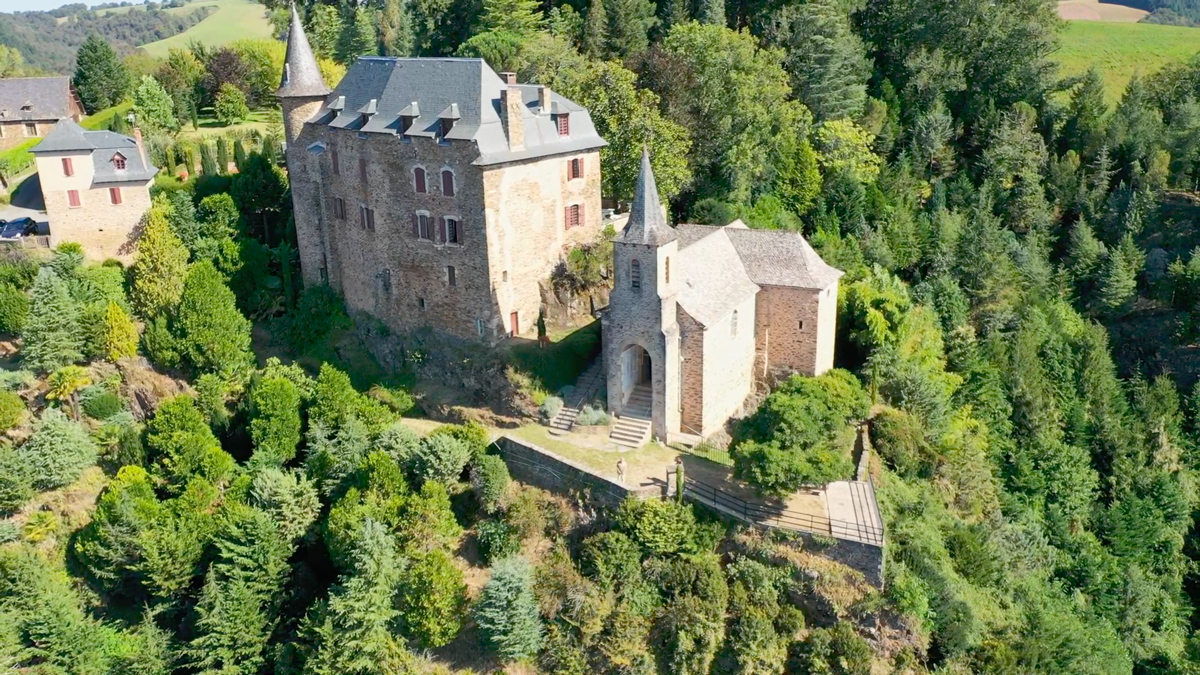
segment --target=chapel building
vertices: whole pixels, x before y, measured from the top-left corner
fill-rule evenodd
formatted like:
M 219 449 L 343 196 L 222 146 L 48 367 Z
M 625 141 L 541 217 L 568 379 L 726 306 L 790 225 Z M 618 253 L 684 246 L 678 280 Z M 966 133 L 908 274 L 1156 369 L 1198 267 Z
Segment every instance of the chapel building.
M 756 384 L 791 373 L 820 375 L 833 367 L 839 280 L 844 273 L 826 264 L 798 232 L 749 229 L 740 220 L 722 227 L 685 224 L 669 227 L 661 206 L 648 155 L 644 154 L 628 224 L 614 243 L 614 283 L 609 306 L 602 314 L 602 353 L 606 368 L 608 407 L 620 419 L 613 436 L 621 445 L 639 445 L 651 435 L 663 441 L 697 440 L 720 430 L 754 390 Z M 615 438 L 625 428 L 634 428 L 641 419 L 644 437 Z
M 542 303 L 541 286 L 571 246 L 593 241 L 602 229 L 599 149 L 606 144 L 596 132 L 587 110 L 543 86 L 517 84 L 513 73 L 497 75 L 482 59 L 359 57 L 333 91 L 324 83 L 298 16 L 293 8 L 283 80 L 277 94 L 283 106 L 287 144 L 286 156 L 304 284 L 327 283 L 344 297 L 349 309 L 371 313 L 398 333 L 426 327 L 458 337 L 490 343 L 534 330 Z

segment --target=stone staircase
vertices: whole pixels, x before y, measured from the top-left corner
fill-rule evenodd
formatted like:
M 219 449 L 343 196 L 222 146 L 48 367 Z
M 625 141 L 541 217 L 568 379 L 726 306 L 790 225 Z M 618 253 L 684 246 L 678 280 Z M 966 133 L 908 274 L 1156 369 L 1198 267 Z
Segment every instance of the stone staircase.
M 652 401 L 650 388 L 643 385 L 635 388 L 626 404 L 624 414 L 617 417 L 610 435 L 610 441 L 622 447 L 629 448 L 637 448 L 649 441 L 651 431 Z
M 580 375 L 572 392 L 566 399 L 562 408 L 549 423 L 551 434 L 562 434 L 570 431 L 574 425 L 576 419 L 580 413 L 582 406 L 594 400 L 604 385 L 604 376 L 602 364 L 602 359 L 598 358 Z

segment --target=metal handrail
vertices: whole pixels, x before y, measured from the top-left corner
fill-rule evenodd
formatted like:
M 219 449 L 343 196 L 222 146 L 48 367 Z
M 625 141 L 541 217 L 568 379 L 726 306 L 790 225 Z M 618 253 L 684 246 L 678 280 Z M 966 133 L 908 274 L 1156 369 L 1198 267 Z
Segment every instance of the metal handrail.
M 690 478 L 684 477 L 684 497 L 690 496 L 695 500 L 715 507 L 747 522 L 825 535 L 840 539 L 858 541 L 880 546 L 884 544 L 884 530 L 867 524 L 839 520 L 795 511 L 770 509 L 725 492 L 712 485 Z M 760 522 L 765 520 L 775 521 L 778 525 Z

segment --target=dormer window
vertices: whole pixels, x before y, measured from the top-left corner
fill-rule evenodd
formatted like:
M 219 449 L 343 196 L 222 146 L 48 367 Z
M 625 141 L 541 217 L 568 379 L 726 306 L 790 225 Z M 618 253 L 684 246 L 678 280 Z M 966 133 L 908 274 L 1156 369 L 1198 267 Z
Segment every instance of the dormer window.
M 118 153 L 113 156 L 111 161 L 113 166 L 115 170 L 120 171 L 126 171 L 126 158 L 119 153 Z
M 448 142 L 448 135 L 453 128 L 456 121 L 461 117 L 457 102 L 449 106 L 438 115 L 439 119 L 438 143 L 445 144 Z
M 32 109 L 32 105 L 28 103 L 27 103 L 21 107 L 21 110 L 25 112 L 30 112 Z
M 453 128 L 455 120 L 451 119 L 444 119 L 446 118 L 440 120 L 440 135 L 444 140 L 446 137 Z
M 410 142 L 410 139 L 405 136 L 420 115 L 419 104 L 415 100 L 399 112 L 400 126 L 399 132 L 405 142 Z
M 554 116 L 555 121 L 559 137 L 560 136 L 569 136 L 570 134 L 569 114 L 565 113 L 561 113 Z

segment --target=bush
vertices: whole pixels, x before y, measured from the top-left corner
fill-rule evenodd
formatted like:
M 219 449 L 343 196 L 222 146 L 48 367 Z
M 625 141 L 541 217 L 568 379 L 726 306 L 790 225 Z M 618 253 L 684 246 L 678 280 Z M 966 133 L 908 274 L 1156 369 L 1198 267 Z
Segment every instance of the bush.
M 476 457 L 472 465 L 470 477 L 472 486 L 485 512 L 494 513 L 498 508 L 511 480 L 509 472 L 505 463 L 500 457 L 493 455 L 483 455 Z
M 870 426 L 870 434 L 875 450 L 895 471 L 906 478 L 927 477 L 932 474 L 936 460 L 936 453 L 926 439 L 924 423 L 914 415 L 905 411 L 892 408 L 885 408 L 873 419 Z
M 7 333 L 20 333 L 24 328 L 29 312 L 29 298 L 26 292 L 19 289 L 10 283 L 0 283 L 0 332 Z
M 25 403 L 23 399 L 15 393 L 8 391 L 0 391 L 0 431 L 6 431 L 20 424 L 25 418 L 28 411 Z
M 383 404 L 396 414 L 401 416 L 410 411 L 415 405 L 415 401 L 409 393 L 398 387 L 386 387 L 379 385 L 375 385 L 366 393 L 369 397 Z
M 301 438 L 300 393 L 292 382 L 282 376 L 262 379 L 253 389 L 251 394 L 252 414 L 250 433 L 255 449 L 255 456 L 277 465 L 285 464 L 293 458 Z
M 550 423 L 563 407 L 563 400 L 555 396 L 547 396 L 540 408 L 540 412 L 543 422 Z
M 475 421 L 469 421 L 464 424 L 444 425 L 434 430 L 431 435 L 447 435 L 460 441 L 467 445 L 473 458 L 484 455 L 491 442 L 491 436 L 486 427 Z
M 0 545 L 19 540 L 21 534 L 20 529 L 16 522 L 10 521 L 0 521 Z
M 92 385 L 80 391 L 80 402 L 83 410 L 87 416 L 97 420 L 105 420 L 120 412 L 125 410 L 124 402 L 119 396 L 104 385 Z
M 619 527 L 650 553 L 658 555 L 683 552 L 695 550 L 696 521 L 691 506 L 668 500 L 640 500 L 630 497 L 621 503 L 616 517 Z
M 485 563 L 490 564 L 506 557 L 518 554 L 521 548 L 521 542 L 516 528 L 502 520 L 486 519 L 479 522 L 477 526 L 477 536 L 479 552 Z
M 413 472 L 419 482 L 435 481 L 448 485 L 457 482 L 465 466 L 471 458 L 471 450 L 467 444 L 447 434 L 432 434 L 421 441 L 411 461 Z
M 0 514 L 8 515 L 21 508 L 34 494 L 30 479 L 30 469 L 25 458 L 20 454 L 8 443 L 0 444 Z
M 223 127 L 245 120 L 249 115 L 249 110 L 245 93 L 233 84 L 226 82 L 221 85 L 215 99 L 214 114 Z
M 753 485 L 761 495 L 781 497 L 791 494 L 805 485 L 823 485 L 831 481 L 845 479 L 853 473 L 853 465 L 849 457 L 823 443 L 804 449 L 784 449 L 776 442 L 761 443 L 753 441 L 744 441 L 733 450 L 735 474 Z
M 353 325 L 346 311 L 343 298 L 326 284 L 306 288 L 300 296 L 297 306 L 288 316 L 288 337 L 289 345 L 296 353 L 303 353 L 322 342 L 333 330 L 348 329 Z
M 597 533 L 584 541 L 582 555 L 584 572 L 599 583 L 603 588 L 608 589 L 629 583 L 641 577 L 641 552 L 638 546 L 624 533 L 617 531 Z
M 533 574 L 529 563 L 517 555 L 497 562 L 492 568 L 491 578 L 483 590 L 475 609 L 475 619 L 489 648 L 504 659 L 515 660 L 532 656 L 539 650 L 542 642 L 542 627 L 540 622 L 538 602 L 533 589 Z
M 449 554 L 440 548 L 415 556 L 401 575 L 396 599 L 402 633 L 422 648 L 437 648 L 449 643 L 458 633 L 461 628 L 463 610 L 466 603 L 466 589 L 462 573 L 455 565 Z
M 421 438 L 416 432 L 406 425 L 400 422 L 396 422 L 381 433 L 376 440 L 374 448 L 387 454 L 400 466 L 408 465 L 421 443 Z
M 30 481 L 37 490 L 48 490 L 63 486 L 75 481 L 83 470 L 96 462 L 97 448 L 86 430 L 71 420 L 59 409 L 48 409 L 37 423 L 33 434 L 29 440 L 16 449 L 31 469 Z
M 575 421 L 575 425 L 586 426 L 601 426 L 611 424 L 611 418 L 609 414 L 599 406 L 595 407 L 591 405 L 584 405 L 581 410 Z

